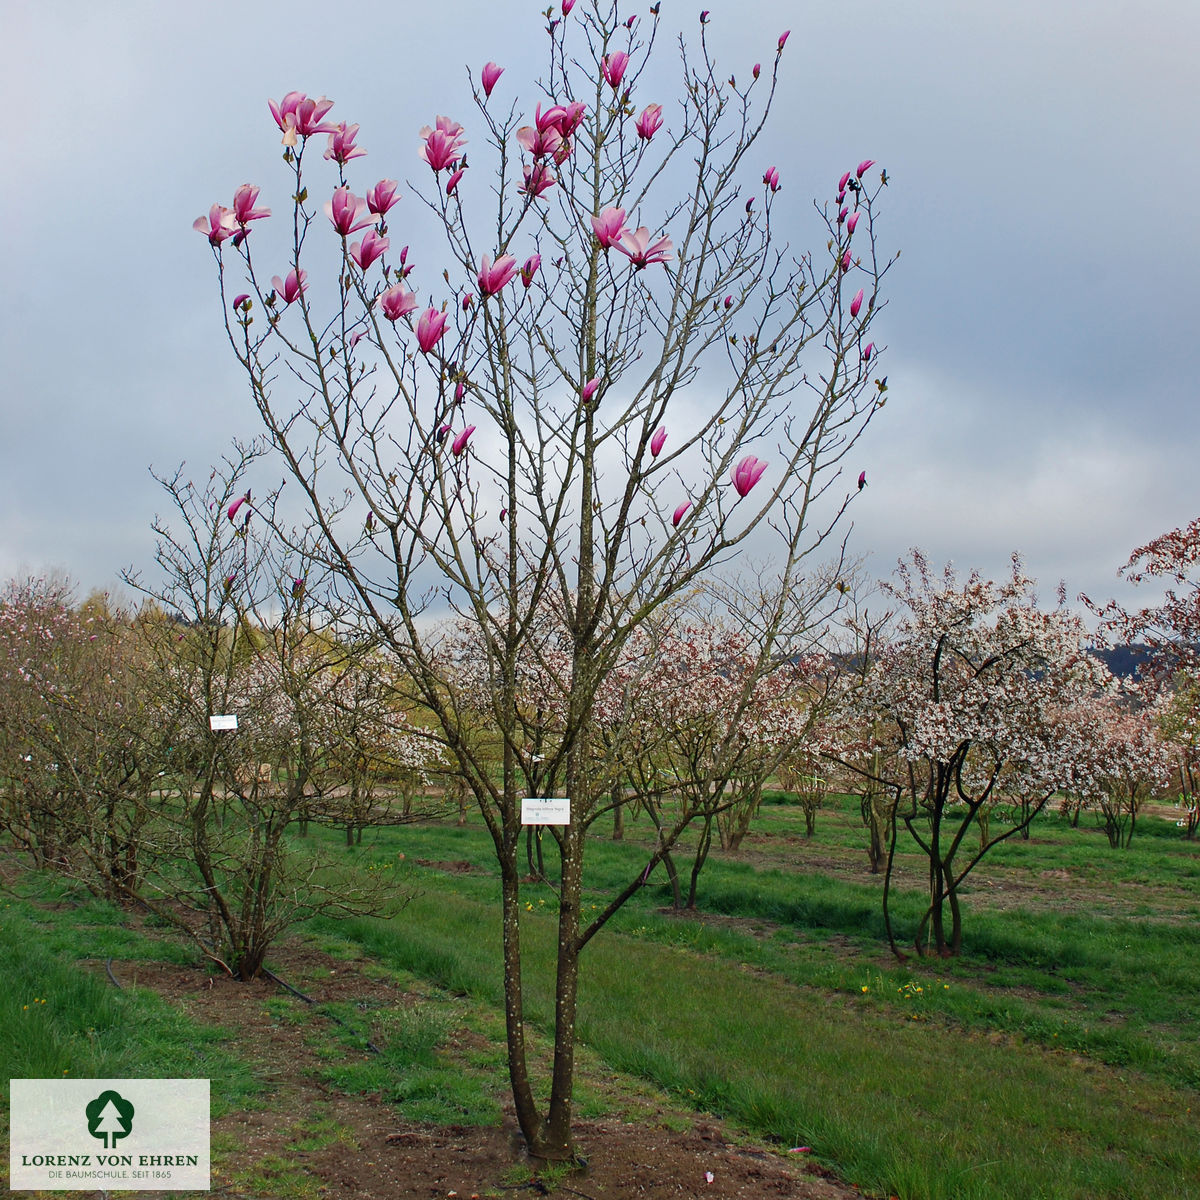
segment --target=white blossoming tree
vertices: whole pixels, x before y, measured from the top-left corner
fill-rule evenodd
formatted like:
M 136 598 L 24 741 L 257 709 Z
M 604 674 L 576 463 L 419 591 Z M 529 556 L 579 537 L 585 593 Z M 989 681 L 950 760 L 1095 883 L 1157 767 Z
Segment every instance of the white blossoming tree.
M 962 946 L 961 884 L 991 848 L 1025 829 L 1057 791 L 1091 786 L 1094 765 L 1085 715 L 1097 698 L 1115 686 L 1106 668 L 1089 652 L 1083 622 L 1062 603 L 1046 611 L 1039 606 L 1032 582 L 1014 556 L 1011 578 L 999 584 L 973 573 L 961 583 L 949 566 L 938 580 L 918 550 L 887 590 L 901 606 L 890 641 L 876 650 L 870 670 L 847 693 L 847 704 L 860 719 L 851 764 L 861 771 L 885 771 L 877 781 L 900 797 L 895 815 L 928 859 L 929 903 L 913 938 L 918 952 L 956 955 Z M 1006 818 L 992 826 L 987 817 L 998 806 Z M 886 872 L 890 883 L 895 846 L 893 839 Z M 870 730 L 870 745 L 862 745 L 862 730 Z

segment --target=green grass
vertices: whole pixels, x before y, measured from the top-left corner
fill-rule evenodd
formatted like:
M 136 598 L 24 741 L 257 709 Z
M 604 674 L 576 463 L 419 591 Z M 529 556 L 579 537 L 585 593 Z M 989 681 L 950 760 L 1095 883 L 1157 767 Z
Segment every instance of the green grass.
M 0 945 L 5 945 L 5 968 L 0 974 L 0 1056 L 11 1078 L 120 1077 L 208 1077 L 213 1079 L 214 1113 L 246 1106 L 257 1089 L 250 1070 L 225 1051 L 223 1030 L 197 1024 L 148 989 L 112 987 L 100 970 L 81 970 L 77 960 L 107 957 L 178 960 L 183 956 L 175 944 L 150 939 L 125 926 L 120 910 L 81 895 L 47 876 L 32 877 L 26 896 L 7 899 L 0 909 Z M 1 1105 L 8 1106 L 7 1088 Z
M 852 801 L 821 812 L 815 838 L 805 839 L 799 810 L 772 803 L 739 856 L 715 854 L 701 881 L 699 918 L 663 913 L 670 894 L 660 882 L 644 890 L 585 952 L 578 1029 L 581 1041 L 613 1068 L 650 1078 L 697 1107 L 732 1116 L 768 1137 L 813 1146 L 819 1157 L 864 1188 L 903 1197 L 1200 1197 L 1200 1162 L 1191 1113 L 1200 1113 L 1200 1051 L 1191 1032 L 1200 1025 L 1200 910 L 1194 887 L 1200 849 L 1145 820 L 1129 851 L 1111 851 L 1101 834 L 1046 816 L 1037 821 L 1032 840 L 1010 839 L 983 861 L 966 892 L 965 954 L 953 961 L 892 958 L 882 940 L 879 878 L 867 875 L 863 836 Z M 398 920 L 342 922 L 338 931 L 379 959 L 496 1006 L 501 998 L 497 886 L 486 835 L 479 829 L 426 827 L 379 834 L 363 857 L 405 858 L 422 893 Z M 531 886 L 524 924 L 530 1023 L 550 1028 L 554 895 Z M 646 862 L 646 830 L 633 826 L 622 844 L 598 838 L 589 845 L 586 903 L 593 903 Z M 914 928 L 922 910 L 920 858 L 902 842 L 892 916 L 902 933 Z M 449 861 L 473 863 L 470 874 L 440 869 Z
M 805 838 L 801 811 L 772 796 L 739 854 L 714 853 L 702 878 L 697 913 L 675 915 L 661 869 L 584 953 L 577 1027 L 583 1061 L 651 1081 L 694 1109 L 726 1115 L 767 1139 L 813 1147 L 816 1158 L 869 1193 L 918 1200 L 1200 1198 L 1200 1150 L 1194 1132 L 1200 1101 L 1200 844 L 1185 842 L 1169 822 L 1144 818 L 1129 850 L 1111 851 L 1102 833 L 1045 814 L 1029 839 L 1011 838 L 986 857 L 964 888 L 964 952 L 957 960 L 895 959 L 887 951 L 880 912 L 881 877 L 869 875 L 856 801 L 836 798 L 818 816 L 816 836 Z M 495 1122 L 503 1080 L 498 883 L 489 839 L 477 820 L 465 828 L 438 823 L 369 832 L 363 847 L 343 848 L 336 833 L 314 832 L 347 880 L 361 872 L 416 898 L 388 919 L 316 919 L 306 928 L 324 949 L 353 959 L 362 954 L 427 999 L 415 1006 L 345 1005 L 308 1010 L 281 996 L 268 1007 L 328 1045 L 327 1080 L 337 1089 L 377 1094 L 417 1120 Z M 27 982 L 38 999 L 68 985 L 72 957 L 149 954 L 116 911 L 63 895 L 55 905 L 0 912 L 37 928 Z M 523 919 L 527 1019 L 540 1062 L 553 1017 L 554 893 L 528 884 Z M 596 836 L 588 845 L 584 914 L 645 867 L 652 830 L 631 819 L 623 843 Z M 892 914 L 900 938 L 911 937 L 924 906 L 922 859 L 901 833 Z M 84 998 L 56 1009 L 65 1045 L 82 1061 L 98 1025 Z M 580 1114 L 605 1112 L 606 1098 L 584 1085 L 578 1095 Z M 309 1186 L 283 1162 L 268 1167 L 278 1188 Z M 337 1130 L 313 1129 L 313 1138 L 339 1137 Z M 98 1005 L 122 996 L 100 988 Z M 41 1004 L 21 1018 L 42 1021 Z M 542 846 L 553 871 L 553 842 Z

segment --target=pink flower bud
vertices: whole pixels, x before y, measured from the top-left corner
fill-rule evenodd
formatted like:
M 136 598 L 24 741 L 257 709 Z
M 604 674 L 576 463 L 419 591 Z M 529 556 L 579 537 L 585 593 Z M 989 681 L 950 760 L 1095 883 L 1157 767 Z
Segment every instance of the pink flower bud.
M 418 345 L 422 352 L 427 353 L 431 351 L 444 334 L 447 320 L 446 314 L 431 307 L 424 312 L 418 322 L 417 333 Z
M 692 505 L 690 501 L 686 501 L 678 505 L 674 512 L 672 518 L 672 525 L 677 528 Z
M 874 347 L 873 348 L 873 343 L 868 343 L 862 353 L 862 361 L 865 363 L 869 362 L 872 356 Z
M 619 87 L 629 62 L 629 55 L 623 51 L 617 51 L 612 54 L 604 57 L 601 64 L 603 77 L 608 84 L 616 91 Z
M 857 178 L 861 179 L 865 172 L 874 164 L 874 160 L 866 159 L 859 163 L 855 173 Z
M 660 453 L 667 437 L 667 431 L 665 426 L 661 426 L 655 433 L 652 438 L 650 444 L 651 453 L 653 457 L 657 457 Z
M 528 258 L 521 270 L 520 275 L 523 288 L 528 289 L 531 285 L 534 277 L 541 265 L 541 258 L 540 254 L 535 253 Z
M 786 30 L 779 36 L 777 47 L 778 51 L 782 51 L 787 40 L 790 35 L 790 30 Z
M 455 457 L 460 457 L 465 450 L 468 441 L 471 435 L 475 431 L 475 426 L 471 425 L 463 429 L 453 440 L 451 449 Z
M 853 234 L 859 220 L 860 212 L 856 211 L 848 216 L 846 223 L 846 227 L 849 234 Z
M 597 391 L 601 381 L 599 377 L 595 377 L 585 382 L 580 391 L 581 403 L 585 404 L 590 403 Z
M 856 318 L 861 308 L 864 298 L 864 290 L 860 288 L 850 303 L 850 313 L 852 318 Z
M 504 68 L 498 66 L 493 62 L 489 62 L 482 68 L 481 75 L 481 81 L 486 97 L 490 97 L 492 91 L 504 70 Z
M 752 455 L 747 455 L 734 466 L 731 473 L 731 479 L 739 497 L 745 497 L 760 479 L 768 464 Z
M 383 217 L 398 200 L 398 182 L 386 179 L 378 182 L 375 186 L 368 190 L 366 197 L 367 205 L 370 212 Z
M 644 140 L 649 140 L 662 124 L 662 106 L 658 104 L 650 104 L 644 109 L 635 126 L 638 136 Z
M 760 75 L 761 71 L 761 63 L 755 63 L 752 69 L 752 75 L 754 79 L 758 79 Z

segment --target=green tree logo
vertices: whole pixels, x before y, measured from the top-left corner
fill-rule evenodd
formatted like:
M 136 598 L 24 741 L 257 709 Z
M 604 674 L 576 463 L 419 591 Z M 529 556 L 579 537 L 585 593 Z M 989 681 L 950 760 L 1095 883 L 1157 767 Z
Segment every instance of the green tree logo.
M 89 1131 L 92 1136 L 103 1140 L 106 1149 L 113 1149 L 117 1140 L 130 1134 L 135 1109 L 134 1105 L 114 1090 L 106 1090 L 88 1104 L 85 1109 Z

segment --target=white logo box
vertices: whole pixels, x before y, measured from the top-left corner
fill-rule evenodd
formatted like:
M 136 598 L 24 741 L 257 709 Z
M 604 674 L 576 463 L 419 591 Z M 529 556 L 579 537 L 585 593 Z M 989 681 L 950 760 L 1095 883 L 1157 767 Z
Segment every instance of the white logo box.
M 10 1081 L 10 1190 L 208 1190 L 210 1184 L 209 1079 L 14 1079 Z

